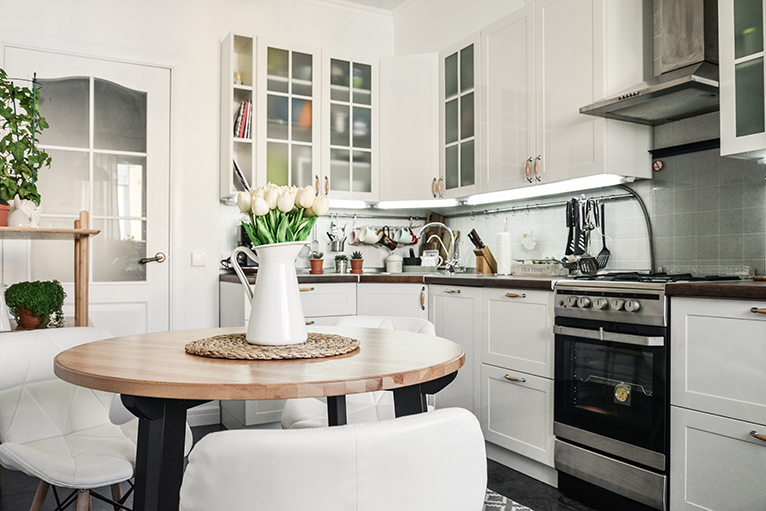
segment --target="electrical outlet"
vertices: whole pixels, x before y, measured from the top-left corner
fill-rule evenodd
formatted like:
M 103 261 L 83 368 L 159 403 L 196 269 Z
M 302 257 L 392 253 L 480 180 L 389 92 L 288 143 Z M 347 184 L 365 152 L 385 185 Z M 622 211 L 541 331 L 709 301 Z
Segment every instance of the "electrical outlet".
M 192 252 L 191 265 L 193 267 L 204 267 L 206 264 L 206 258 L 204 252 Z

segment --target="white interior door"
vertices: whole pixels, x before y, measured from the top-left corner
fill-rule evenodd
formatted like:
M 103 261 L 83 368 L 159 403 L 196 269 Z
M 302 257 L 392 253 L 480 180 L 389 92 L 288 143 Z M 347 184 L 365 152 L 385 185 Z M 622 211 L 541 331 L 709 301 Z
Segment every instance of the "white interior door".
M 28 79 L 35 73 L 41 84 L 40 111 L 51 127 L 40 136 L 40 144 L 52 157 L 52 168 L 41 170 L 38 183 L 43 209 L 41 226 L 71 228 L 80 210 L 90 211 L 90 227 L 102 230 L 90 243 L 90 319 L 93 324 L 107 329 L 116 336 L 165 330 L 169 328 L 169 266 L 167 261 L 142 264 L 138 260 L 161 252 L 169 256 L 170 69 L 10 46 L 4 49 L 4 67 L 10 77 Z M 61 280 L 67 292 L 64 315 L 73 315 L 74 300 L 73 279 L 74 258 L 72 242 L 60 241 L 5 241 L 3 248 L 3 282 L 8 285 L 21 280 Z

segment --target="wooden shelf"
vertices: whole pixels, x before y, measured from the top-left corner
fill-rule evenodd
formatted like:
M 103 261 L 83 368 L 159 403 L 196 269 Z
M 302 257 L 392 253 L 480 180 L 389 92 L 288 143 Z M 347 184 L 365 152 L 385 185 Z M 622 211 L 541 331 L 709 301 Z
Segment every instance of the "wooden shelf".
M 23 239 L 40 240 L 72 240 L 76 236 L 90 236 L 99 234 L 101 230 L 87 229 L 39 228 L 34 228 L 28 227 L 24 228 L 10 227 L 0 227 L 0 239 L 12 239 L 19 240 Z

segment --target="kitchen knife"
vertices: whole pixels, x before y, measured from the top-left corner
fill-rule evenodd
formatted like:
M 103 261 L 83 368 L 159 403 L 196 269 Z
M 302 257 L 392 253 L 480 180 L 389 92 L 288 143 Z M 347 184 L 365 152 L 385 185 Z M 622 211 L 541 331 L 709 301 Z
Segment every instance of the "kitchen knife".
M 475 230 L 476 229 L 472 229 L 468 235 L 470 241 L 473 243 L 477 250 L 481 250 L 484 246 L 484 245 L 480 238 Z

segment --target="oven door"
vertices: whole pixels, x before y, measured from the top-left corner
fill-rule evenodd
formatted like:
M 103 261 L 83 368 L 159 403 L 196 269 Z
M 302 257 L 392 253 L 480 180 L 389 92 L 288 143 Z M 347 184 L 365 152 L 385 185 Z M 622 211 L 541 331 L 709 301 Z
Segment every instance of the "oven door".
M 556 318 L 555 333 L 555 382 L 554 415 L 556 436 L 659 470 L 665 470 L 667 403 L 667 351 L 666 332 L 664 328 L 617 324 L 562 318 Z

